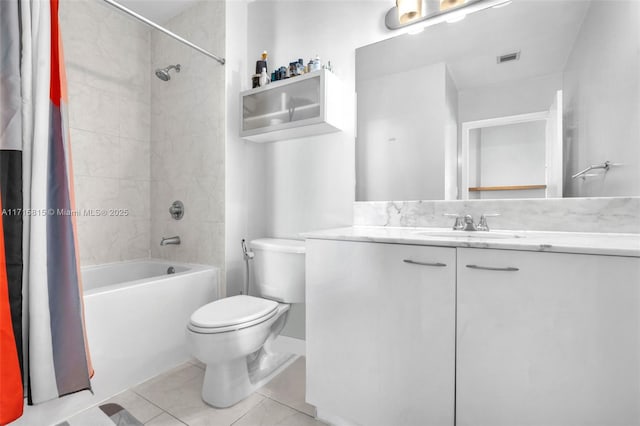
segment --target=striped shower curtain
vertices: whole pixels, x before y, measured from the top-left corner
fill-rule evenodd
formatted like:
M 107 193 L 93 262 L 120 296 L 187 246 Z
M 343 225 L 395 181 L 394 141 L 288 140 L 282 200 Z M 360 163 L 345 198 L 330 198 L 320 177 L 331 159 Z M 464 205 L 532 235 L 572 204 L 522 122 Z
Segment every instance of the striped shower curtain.
M 1 51 L 0 108 L 0 190 L 2 205 L 2 231 L 0 235 L 0 300 L 0 341 L 2 356 L 0 370 L 0 424 L 5 424 L 21 416 L 24 386 L 30 405 L 90 388 L 91 367 L 84 326 L 84 319 L 75 217 L 72 213 L 75 209 L 68 121 L 66 81 L 58 19 L 58 0 L 0 0 L 0 47 Z

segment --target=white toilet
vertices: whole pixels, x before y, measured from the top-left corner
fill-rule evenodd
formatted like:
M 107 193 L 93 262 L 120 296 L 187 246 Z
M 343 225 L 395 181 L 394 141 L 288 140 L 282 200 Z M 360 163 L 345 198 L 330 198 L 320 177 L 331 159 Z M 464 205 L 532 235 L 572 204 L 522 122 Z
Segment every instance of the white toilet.
M 232 406 L 246 397 L 266 383 L 295 359 L 295 355 L 273 353 L 270 346 L 285 325 L 290 303 L 304 303 L 305 253 L 304 241 L 265 238 L 251 241 L 250 246 L 254 253 L 253 269 L 256 297 L 241 295 L 221 299 L 201 307 L 192 314 L 187 329 L 187 341 L 191 354 L 206 365 L 202 394 L 203 400 L 210 405 L 220 408 Z

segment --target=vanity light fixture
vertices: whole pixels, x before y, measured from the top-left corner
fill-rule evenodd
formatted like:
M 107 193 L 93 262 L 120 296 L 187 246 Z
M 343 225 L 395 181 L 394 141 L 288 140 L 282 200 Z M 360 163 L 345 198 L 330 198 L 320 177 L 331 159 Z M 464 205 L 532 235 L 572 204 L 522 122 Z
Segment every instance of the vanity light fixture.
M 396 0 L 396 6 L 391 8 L 387 13 L 385 17 L 385 24 L 388 29 L 392 30 L 407 29 L 406 33 L 416 34 L 426 27 L 438 24 L 444 22 L 452 23 L 460 21 L 470 14 L 475 12 L 494 7 L 506 6 L 512 2 L 512 0 L 444 0 L 440 1 L 436 0 L 436 10 L 431 6 L 432 0 Z M 447 8 L 442 8 L 442 3 L 446 3 Z
M 457 7 L 465 3 L 465 0 L 440 0 L 440 10 L 442 11 Z
M 422 14 L 422 0 L 396 0 L 396 6 L 398 17 L 398 19 L 401 24 L 405 24 L 417 18 L 420 18 Z

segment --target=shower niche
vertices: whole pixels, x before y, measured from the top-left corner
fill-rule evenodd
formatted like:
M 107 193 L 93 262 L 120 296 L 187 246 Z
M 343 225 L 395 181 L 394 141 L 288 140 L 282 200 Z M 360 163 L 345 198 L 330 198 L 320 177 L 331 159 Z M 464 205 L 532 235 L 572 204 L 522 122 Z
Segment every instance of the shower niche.
M 248 90 L 241 93 L 241 113 L 240 134 L 242 138 L 255 142 L 272 142 L 341 131 L 344 127 L 345 103 L 345 92 L 342 84 L 334 74 L 326 70 L 321 70 L 301 76 L 270 83 L 264 87 Z

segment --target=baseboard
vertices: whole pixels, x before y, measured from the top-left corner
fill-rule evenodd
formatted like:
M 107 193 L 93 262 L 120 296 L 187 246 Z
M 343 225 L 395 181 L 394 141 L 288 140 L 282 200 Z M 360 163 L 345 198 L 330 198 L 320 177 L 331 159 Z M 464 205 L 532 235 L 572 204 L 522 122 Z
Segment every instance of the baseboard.
M 316 407 L 316 419 L 324 422 L 332 426 L 358 426 L 358 425 L 338 416 L 321 409 L 321 408 Z

